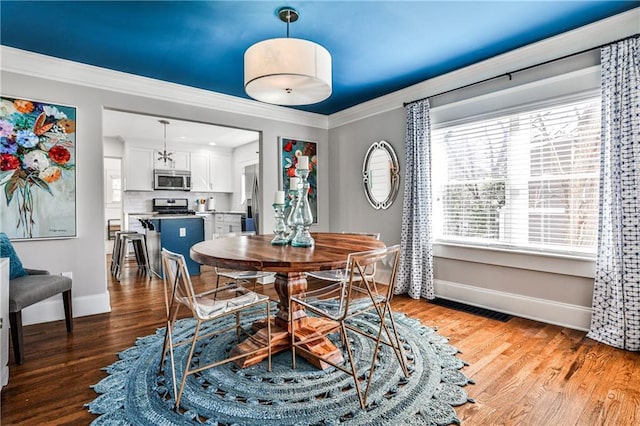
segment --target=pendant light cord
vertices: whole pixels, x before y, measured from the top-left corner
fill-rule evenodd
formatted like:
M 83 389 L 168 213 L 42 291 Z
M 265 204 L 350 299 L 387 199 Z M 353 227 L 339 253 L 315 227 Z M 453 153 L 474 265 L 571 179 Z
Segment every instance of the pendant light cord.
M 171 156 L 171 154 L 167 152 L 166 131 L 166 126 L 170 123 L 166 120 L 158 120 L 164 127 L 164 148 L 162 153 L 158 159 L 163 161 L 166 166 L 167 162 L 168 161 L 173 162 L 173 159 L 169 156 Z
M 281 21 L 286 23 L 287 27 L 286 37 L 289 38 L 290 36 L 290 24 L 298 20 L 299 15 L 295 9 L 289 7 L 285 7 L 278 10 L 278 17 Z
M 164 129 L 164 151 L 163 155 L 167 156 L 166 155 L 166 150 L 167 152 L 166 145 L 166 123 L 163 123 Z
M 290 31 L 289 29 L 291 17 L 291 12 L 289 11 L 287 11 L 287 27 L 286 25 L 287 31 L 287 38 L 291 37 L 290 36 Z

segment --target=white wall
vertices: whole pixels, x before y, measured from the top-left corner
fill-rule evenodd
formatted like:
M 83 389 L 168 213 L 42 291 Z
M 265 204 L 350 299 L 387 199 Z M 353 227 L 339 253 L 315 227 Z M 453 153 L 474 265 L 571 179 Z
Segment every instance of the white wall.
M 391 111 L 331 129 L 329 133 L 331 144 L 329 164 L 331 199 L 332 208 L 330 214 L 331 230 L 338 232 L 350 231 L 357 232 L 379 232 L 381 240 L 388 244 L 398 244 L 400 240 L 405 166 L 405 109 L 398 108 Z M 364 193 L 362 168 L 365 155 L 371 144 L 380 140 L 384 140 L 391 144 L 397 155 L 400 167 L 400 191 L 395 201 L 387 210 L 375 210 L 368 202 Z
M 124 154 L 124 141 L 119 138 L 105 137 L 103 140 L 103 153 L 104 157 L 123 158 Z

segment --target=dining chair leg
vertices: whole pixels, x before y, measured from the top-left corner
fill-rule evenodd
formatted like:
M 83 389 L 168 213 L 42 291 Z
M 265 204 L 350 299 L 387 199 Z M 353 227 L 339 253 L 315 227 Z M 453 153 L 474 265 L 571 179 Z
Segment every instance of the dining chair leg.
M 24 359 L 24 340 L 22 326 L 22 314 L 21 310 L 16 312 L 9 312 L 10 328 L 11 336 L 12 340 L 15 363 L 19 365 L 23 363 Z
M 164 361 L 168 350 L 170 345 L 169 344 L 173 331 L 173 325 L 175 324 L 179 310 L 181 305 L 177 304 L 172 315 L 169 312 L 167 315 L 167 326 L 165 329 L 165 334 L 164 338 L 162 356 L 160 360 L 159 373 L 163 370 Z
M 288 310 L 289 312 L 290 334 L 290 344 L 292 356 L 292 369 L 296 369 L 296 357 L 295 334 L 295 321 L 293 321 L 292 316 L 293 309 L 291 301 L 289 301 L 289 306 Z
M 236 334 L 236 341 L 239 342 L 240 342 L 241 336 L 241 331 L 240 326 L 241 328 L 240 321 L 240 312 L 236 312 L 235 315 L 236 324 L 235 328 Z
M 159 362 L 158 370 L 158 374 L 161 374 L 163 370 L 164 362 L 168 348 L 170 331 L 171 325 L 169 320 L 167 319 L 164 333 L 163 342 L 163 346 L 162 355 Z
M 392 329 L 395 340 L 395 342 L 392 347 L 404 373 L 405 377 L 409 378 L 409 374 L 407 369 L 405 360 L 404 355 L 402 350 L 402 346 L 397 329 L 391 308 L 388 302 L 386 302 L 384 311 L 383 315 L 389 314 Z M 393 343 L 391 336 L 391 334 L 385 324 L 385 328 L 389 339 Z M 382 322 L 384 325 L 384 316 Z
M 377 339 L 377 343 L 376 353 L 380 342 L 382 329 L 384 329 L 389 345 L 393 351 L 403 371 L 404 376 L 408 378 L 409 376 L 404 357 L 401 344 L 390 304 L 390 300 L 392 296 L 392 290 L 390 287 L 388 290 L 387 296 L 383 302 L 376 302 L 375 299 L 374 294 L 379 294 L 377 290 L 376 282 L 374 278 L 370 280 L 364 280 L 365 287 L 380 320 L 380 327 Z M 393 333 L 390 332 L 386 323 L 386 316 L 388 313 Z M 367 393 L 370 382 L 367 386 Z
M 358 377 L 356 369 L 356 364 L 351 347 L 347 334 L 347 329 L 343 321 L 340 324 L 341 329 L 340 333 L 344 335 L 345 346 L 351 368 L 351 373 L 362 410 L 366 408 L 366 401 L 363 397 L 359 384 Z
M 195 331 L 190 349 L 189 355 L 188 355 L 183 375 L 181 383 L 180 388 L 176 397 L 175 408 L 179 408 L 179 405 L 181 398 L 186 382 L 187 377 L 190 373 L 189 369 L 192 357 L 195 350 L 196 345 L 200 328 L 202 321 L 198 319 L 197 325 L 196 323 Z
M 291 305 L 291 301 L 289 301 L 289 327 L 291 330 L 289 334 L 289 338 L 291 339 L 291 344 L 289 345 L 291 348 L 291 367 L 294 371 L 296 368 L 296 334 L 295 325 L 293 320 L 291 314 L 293 308 Z
M 72 294 L 71 289 L 63 292 L 62 294 L 64 311 L 65 315 L 65 321 L 67 332 L 70 333 L 73 331 L 73 324 L 72 301 Z
M 268 371 L 271 372 L 272 370 L 272 350 L 271 327 L 270 303 L 268 299 L 266 302 L 267 318 L 266 316 L 267 326 L 268 351 Z
M 167 326 L 165 330 L 165 346 L 163 350 L 163 355 L 160 361 L 160 372 L 163 368 L 163 362 L 166 356 L 167 349 L 170 357 L 173 391 L 175 396 L 177 393 L 176 372 L 175 367 L 174 347 L 172 335 L 172 325 L 170 321 L 167 321 Z
M 387 329 L 384 324 L 384 319 L 382 319 L 379 327 L 375 342 L 375 348 L 373 353 L 365 390 L 364 400 L 366 401 L 368 397 L 369 390 L 371 385 L 374 374 L 375 367 L 375 363 L 377 358 L 381 343 L 383 329 Z M 387 331 L 387 336 L 395 353 L 395 348 L 392 339 L 388 335 Z

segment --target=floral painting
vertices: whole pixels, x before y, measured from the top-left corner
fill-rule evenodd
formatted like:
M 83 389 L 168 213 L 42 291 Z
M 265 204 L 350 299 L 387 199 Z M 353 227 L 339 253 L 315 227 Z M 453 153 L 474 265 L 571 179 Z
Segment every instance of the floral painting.
M 13 239 L 62 238 L 76 236 L 76 185 L 75 162 L 76 108 L 23 99 L 2 97 L 0 107 L 0 195 L 3 199 L 0 203 L 0 230 Z
M 313 218 L 313 223 L 317 223 L 317 143 L 298 139 L 282 137 L 280 139 L 281 152 L 282 182 L 282 188 L 288 195 L 290 178 L 296 176 L 296 171 L 299 157 L 306 156 L 309 158 L 309 174 L 307 180 L 309 184 L 308 198 Z

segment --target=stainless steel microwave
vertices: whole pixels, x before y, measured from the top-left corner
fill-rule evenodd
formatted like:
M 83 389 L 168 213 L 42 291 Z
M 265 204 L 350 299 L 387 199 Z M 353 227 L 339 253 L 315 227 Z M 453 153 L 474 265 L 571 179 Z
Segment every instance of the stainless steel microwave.
M 174 190 L 191 191 L 191 172 L 187 170 L 161 169 L 154 169 L 154 190 Z

